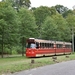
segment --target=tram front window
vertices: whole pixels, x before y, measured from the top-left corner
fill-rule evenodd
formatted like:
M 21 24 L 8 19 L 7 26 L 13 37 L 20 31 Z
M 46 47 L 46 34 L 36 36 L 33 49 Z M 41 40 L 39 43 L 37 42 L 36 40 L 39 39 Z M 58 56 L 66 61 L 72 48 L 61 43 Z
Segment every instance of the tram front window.
M 36 44 L 34 43 L 28 43 L 27 48 L 36 48 Z

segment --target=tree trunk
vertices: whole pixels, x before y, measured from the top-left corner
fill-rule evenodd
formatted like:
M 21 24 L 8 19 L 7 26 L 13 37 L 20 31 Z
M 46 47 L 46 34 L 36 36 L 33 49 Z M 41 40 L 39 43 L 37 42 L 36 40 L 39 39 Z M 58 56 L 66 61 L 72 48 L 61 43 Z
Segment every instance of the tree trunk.
M 23 36 L 22 41 L 22 56 L 24 56 L 24 51 L 25 47 L 24 44 L 25 46 L 25 41 L 23 40 L 25 40 Z
M 4 25 L 3 27 L 2 38 L 2 53 L 1 57 L 3 58 L 3 57 L 4 45 L 3 47 L 4 43 L 4 40 L 3 42 L 4 38 Z
M 3 38 L 2 41 L 2 53 L 1 57 L 3 58 Z

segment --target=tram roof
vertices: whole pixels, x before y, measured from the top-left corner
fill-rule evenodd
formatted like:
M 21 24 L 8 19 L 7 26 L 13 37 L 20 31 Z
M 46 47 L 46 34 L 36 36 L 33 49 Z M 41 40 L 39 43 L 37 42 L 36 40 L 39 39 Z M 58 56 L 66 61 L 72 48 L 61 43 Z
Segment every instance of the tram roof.
M 70 42 L 66 42 L 58 41 L 46 40 L 38 39 L 32 38 L 28 38 L 30 39 L 36 41 L 34 42 L 45 43 L 53 43 L 60 44 L 64 44 L 71 45 L 71 43 Z
M 55 43 L 55 41 L 49 40 L 47 40 L 35 39 L 36 42 L 43 43 Z
M 65 44 L 70 45 L 71 45 L 73 44 L 69 42 L 65 42 Z

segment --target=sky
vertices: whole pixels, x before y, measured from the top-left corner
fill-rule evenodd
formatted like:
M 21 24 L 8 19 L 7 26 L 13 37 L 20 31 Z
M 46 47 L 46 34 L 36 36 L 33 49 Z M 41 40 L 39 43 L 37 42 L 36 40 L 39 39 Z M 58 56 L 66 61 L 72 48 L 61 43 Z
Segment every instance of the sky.
M 30 0 L 31 2 L 31 7 L 35 7 L 44 6 L 48 6 L 49 7 L 57 5 L 62 5 L 70 9 L 73 9 L 73 7 L 75 4 L 75 0 Z

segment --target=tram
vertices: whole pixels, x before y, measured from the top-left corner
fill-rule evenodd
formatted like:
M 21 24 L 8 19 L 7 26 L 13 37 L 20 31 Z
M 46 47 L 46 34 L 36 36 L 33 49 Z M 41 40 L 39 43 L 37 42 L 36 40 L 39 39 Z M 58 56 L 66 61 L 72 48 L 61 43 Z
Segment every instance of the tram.
M 35 57 L 48 56 L 53 55 L 66 54 L 71 54 L 72 50 L 71 46 L 72 48 L 72 44 L 69 42 L 56 41 L 48 40 L 37 39 L 33 38 L 31 38 L 27 39 L 27 41 L 26 46 L 27 44 L 26 51 L 26 57 Z

